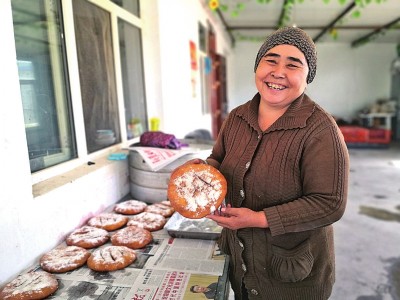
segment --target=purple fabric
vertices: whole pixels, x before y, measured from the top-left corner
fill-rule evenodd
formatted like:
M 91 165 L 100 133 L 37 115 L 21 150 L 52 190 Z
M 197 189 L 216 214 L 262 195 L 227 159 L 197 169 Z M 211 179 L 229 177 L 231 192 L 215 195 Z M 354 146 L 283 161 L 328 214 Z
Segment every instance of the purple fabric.
M 160 131 L 150 131 L 143 133 L 140 137 L 140 145 L 143 146 L 174 149 L 181 149 L 181 147 L 187 145 L 182 143 L 172 134 L 167 134 Z

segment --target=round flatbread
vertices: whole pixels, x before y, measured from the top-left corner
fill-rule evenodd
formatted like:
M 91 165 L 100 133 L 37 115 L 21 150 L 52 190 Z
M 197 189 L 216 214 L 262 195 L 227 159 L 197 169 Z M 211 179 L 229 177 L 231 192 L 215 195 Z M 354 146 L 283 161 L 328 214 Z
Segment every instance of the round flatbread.
M 39 299 L 43 299 L 54 293 L 58 288 L 58 282 L 55 275 L 48 273 L 44 271 L 37 271 L 35 272 L 30 272 L 22 274 L 7 284 L 5 286 L 0 292 L 0 299 L 9 300 L 22 300 Z
M 175 211 L 173 207 L 165 204 L 162 204 L 161 202 L 159 203 L 155 203 L 151 204 L 146 207 L 145 212 L 149 212 L 162 215 L 163 216 L 166 218 L 171 217 L 174 212 Z
M 147 230 L 151 232 L 154 231 L 160 230 L 163 228 L 166 223 L 167 219 L 163 216 L 160 214 L 153 213 L 149 212 L 142 212 L 142 213 L 135 215 L 131 217 L 127 224 L 127 226 L 133 226 L 146 229 Z
M 87 224 L 94 227 L 101 228 L 108 231 L 113 231 L 118 229 L 122 227 L 128 222 L 129 218 L 125 216 L 119 214 L 109 213 L 102 213 L 88 220 Z
M 43 255 L 40 259 L 40 265 L 42 269 L 48 272 L 53 273 L 64 273 L 76 269 L 85 264 L 87 260 L 90 255 L 90 252 L 84 248 L 76 246 L 68 246 L 63 248 L 56 248 L 50 251 Z
M 168 187 L 168 198 L 175 210 L 185 217 L 193 219 L 199 219 L 215 211 L 222 203 L 225 197 L 227 190 L 227 182 L 223 175 L 215 167 L 205 164 L 186 164 L 174 170 L 174 171 L 171 175 Z
M 70 246 L 78 246 L 87 249 L 95 248 L 104 244 L 110 239 L 108 231 L 100 228 L 89 226 L 84 226 L 77 229 L 72 232 L 66 239 L 66 244 Z
M 123 202 L 115 204 L 114 210 L 115 212 L 127 215 L 134 215 L 143 212 L 147 206 L 147 203 L 144 202 L 139 200 L 128 200 Z
M 95 271 L 103 272 L 119 270 L 125 268 L 136 260 L 136 255 L 135 251 L 127 247 L 123 246 L 106 246 L 106 247 L 95 250 L 88 259 L 87 264 L 89 268 Z
M 132 226 L 129 226 L 119 230 L 111 236 L 111 244 L 118 246 L 125 246 L 132 249 L 139 249 L 144 247 L 148 244 L 153 240 L 153 237 L 149 230 Z

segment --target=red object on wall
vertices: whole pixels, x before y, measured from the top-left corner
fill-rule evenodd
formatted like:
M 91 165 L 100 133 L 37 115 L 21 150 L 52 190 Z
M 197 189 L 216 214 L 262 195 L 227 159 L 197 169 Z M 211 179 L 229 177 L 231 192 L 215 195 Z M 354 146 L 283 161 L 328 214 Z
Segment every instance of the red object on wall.
M 189 41 L 190 49 L 190 54 L 191 68 L 194 72 L 195 71 L 198 69 L 197 56 L 197 49 L 196 45 L 193 41 Z

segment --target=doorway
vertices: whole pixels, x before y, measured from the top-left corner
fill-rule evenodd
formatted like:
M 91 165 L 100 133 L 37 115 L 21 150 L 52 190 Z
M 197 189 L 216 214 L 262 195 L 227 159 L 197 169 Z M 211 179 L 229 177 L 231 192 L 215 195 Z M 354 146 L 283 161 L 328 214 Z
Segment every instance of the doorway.
M 211 109 L 212 135 L 213 139 L 216 139 L 221 128 L 223 122 L 226 117 L 227 113 L 227 98 L 226 69 L 226 58 L 216 52 L 216 40 L 214 31 L 210 28 L 208 35 L 209 52 L 209 56 L 212 62 L 211 77 L 211 88 L 210 93 Z

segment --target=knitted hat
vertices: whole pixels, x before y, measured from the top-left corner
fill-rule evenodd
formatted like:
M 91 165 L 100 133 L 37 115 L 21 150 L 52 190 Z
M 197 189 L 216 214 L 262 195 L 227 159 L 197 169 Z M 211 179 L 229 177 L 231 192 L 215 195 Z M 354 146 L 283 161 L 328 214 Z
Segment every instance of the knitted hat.
M 307 83 L 311 83 L 315 77 L 317 65 L 317 54 L 315 45 L 312 39 L 308 36 L 306 32 L 299 28 L 295 27 L 284 27 L 279 29 L 267 37 L 266 41 L 263 44 L 259 50 L 256 59 L 254 69 L 254 73 L 259 65 L 260 60 L 264 57 L 268 50 L 276 46 L 284 44 L 291 45 L 297 47 L 304 55 L 308 63 L 309 71 L 307 78 Z

